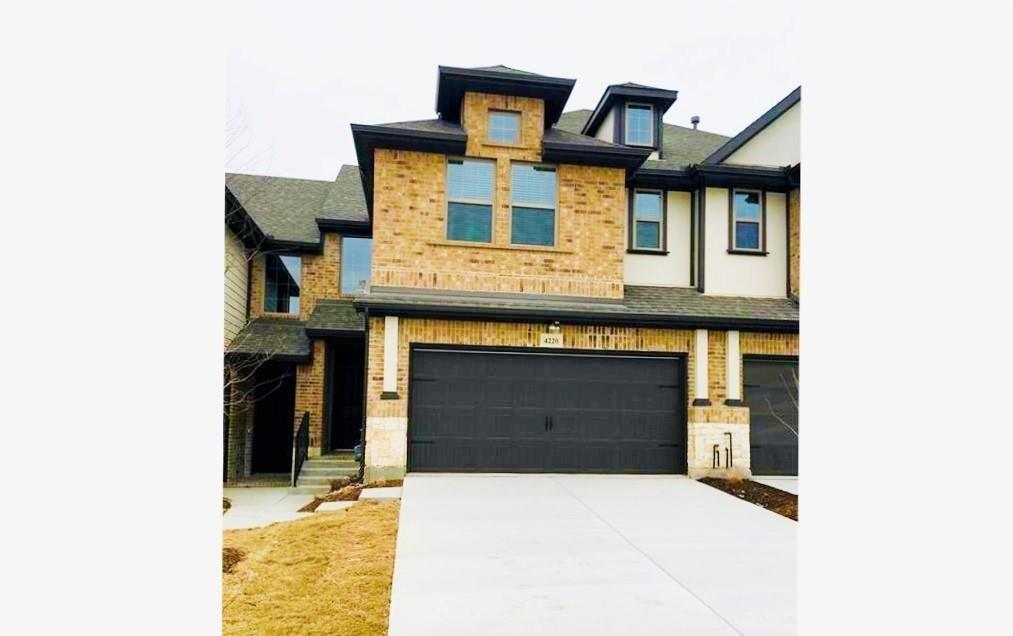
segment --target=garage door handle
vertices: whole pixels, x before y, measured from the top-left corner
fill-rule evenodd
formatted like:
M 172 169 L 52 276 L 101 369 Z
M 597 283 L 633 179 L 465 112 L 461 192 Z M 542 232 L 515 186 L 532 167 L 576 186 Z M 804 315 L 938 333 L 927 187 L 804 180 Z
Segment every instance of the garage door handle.
M 678 447 L 681 445 L 677 443 L 659 443 L 658 446 L 661 447 Z
M 549 416 L 545 416 L 544 423 L 544 430 L 547 431 L 549 430 L 550 424 L 549 425 L 550 420 Z

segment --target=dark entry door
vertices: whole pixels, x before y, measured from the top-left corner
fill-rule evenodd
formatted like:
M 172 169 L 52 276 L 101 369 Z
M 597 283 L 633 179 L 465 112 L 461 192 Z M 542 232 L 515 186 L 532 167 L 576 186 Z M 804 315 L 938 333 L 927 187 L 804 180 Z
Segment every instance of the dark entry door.
M 635 354 L 609 355 L 599 353 L 445 349 L 418 347 L 412 353 L 409 437 L 409 471 L 664 473 L 686 472 L 685 428 L 682 359 L 670 357 L 655 357 Z
M 349 450 L 359 443 L 362 420 L 364 370 L 364 341 L 334 342 L 328 344 L 328 351 L 330 356 L 329 369 L 329 446 L 331 450 Z
M 765 359 L 755 359 L 745 358 L 744 363 L 744 398 L 750 409 L 751 471 L 757 475 L 798 475 L 798 436 L 791 431 L 799 432 L 798 410 L 796 404 L 798 393 L 798 362 L 797 358 Z
M 263 473 L 286 473 L 291 470 L 293 430 L 294 426 L 295 384 L 294 370 L 292 365 L 279 363 L 267 363 L 257 370 L 254 409 L 254 430 L 252 454 L 252 471 Z

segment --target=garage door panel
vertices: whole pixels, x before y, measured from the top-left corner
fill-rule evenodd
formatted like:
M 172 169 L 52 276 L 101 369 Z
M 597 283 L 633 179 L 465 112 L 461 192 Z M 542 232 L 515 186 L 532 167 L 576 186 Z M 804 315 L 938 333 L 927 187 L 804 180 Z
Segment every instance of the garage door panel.
M 798 475 L 798 438 L 793 431 L 798 432 L 798 410 L 792 397 L 797 395 L 798 359 L 769 359 L 745 359 L 744 364 L 744 398 L 750 409 L 750 448 L 752 472 L 757 475 Z
M 678 358 L 485 351 L 434 350 L 426 349 L 413 352 L 411 366 L 409 469 L 446 471 L 679 472 L 685 472 L 684 366 Z

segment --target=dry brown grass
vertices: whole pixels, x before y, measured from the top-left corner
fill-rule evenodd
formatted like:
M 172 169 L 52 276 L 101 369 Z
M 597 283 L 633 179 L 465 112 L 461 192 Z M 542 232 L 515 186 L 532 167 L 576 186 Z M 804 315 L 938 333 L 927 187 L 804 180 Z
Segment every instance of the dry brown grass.
M 245 551 L 246 557 L 234 567 L 231 573 L 223 575 L 223 634 L 336 634 L 358 636 L 386 634 L 399 508 L 398 501 L 363 501 L 345 511 L 316 514 L 308 518 L 255 529 L 224 532 L 224 546 Z

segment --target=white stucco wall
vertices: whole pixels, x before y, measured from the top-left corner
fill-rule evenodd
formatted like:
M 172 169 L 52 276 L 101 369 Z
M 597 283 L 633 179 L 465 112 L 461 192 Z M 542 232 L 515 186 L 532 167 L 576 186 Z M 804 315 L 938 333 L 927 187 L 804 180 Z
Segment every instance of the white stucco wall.
M 624 281 L 629 284 L 689 287 L 690 283 L 690 232 L 691 196 L 689 192 L 669 191 L 667 195 L 667 255 L 625 254 L 624 267 Z
M 787 293 L 787 253 L 786 194 L 768 192 L 766 196 L 766 247 L 769 254 L 765 256 L 728 254 L 728 190 L 723 188 L 706 188 L 705 274 L 704 279 L 705 295 L 771 297 L 785 297 Z
M 606 115 L 595 134 L 595 137 L 600 140 L 608 142 L 613 142 L 614 130 L 614 120 L 616 108 L 614 106 Z
M 224 324 L 225 346 L 228 347 L 234 337 L 242 328 L 246 322 L 248 269 L 243 246 L 239 239 L 227 226 L 225 232 L 225 319 Z
M 800 140 L 801 100 L 731 155 L 721 163 L 751 165 L 784 166 L 800 164 Z

